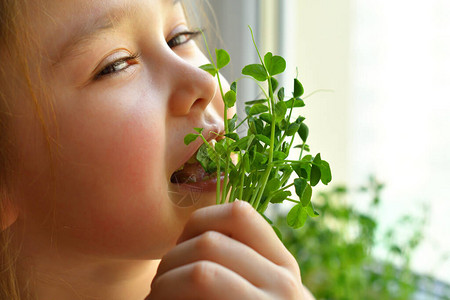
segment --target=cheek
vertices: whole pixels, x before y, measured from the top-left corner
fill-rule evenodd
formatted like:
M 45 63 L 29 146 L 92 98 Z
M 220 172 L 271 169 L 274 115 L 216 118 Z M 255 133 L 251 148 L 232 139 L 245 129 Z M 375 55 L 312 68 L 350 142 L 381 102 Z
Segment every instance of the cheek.
M 58 222 L 63 230 L 62 238 L 75 247 L 87 248 L 91 251 L 114 253 L 141 251 L 146 248 L 146 238 L 149 249 L 160 249 L 153 244 L 158 242 L 162 247 L 173 243 L 182 224 L 176 224 L 186 217 L 178 218 L 167 198 L 167 187 L 165 149 L 165 114 L 164 107 L 151 100 L 157 96 L 144 99 L 136 95 L 131 99 L 143 99 L 134 101 L 127 97 L 116 95 L 116 99 L 112 98 L 107 105 L 91 105 L 74 113 L 75 109 L 60 112 L 59 121 L 61 152 L 56 168 L 56 197 Z
M 107 184 L 109 189 L 115 192 L 107 193 L 109 195 L 118 193 L 123 196 L 125 186 L 140 191 L 149 184 L 148 179 L 164 169 L 164 134 L 163 121 L 157 112 L 137 108 L 131 109 L 126 112 L 122 112 L 111 109 L 103 110 L 99 113 L 86 114 L 81 118 L 67 118 L 60 123 L 61 131 L 60 139 L 63 153 L 62 158 L 64 164 L 57 169 L 63 173 L 63 177 L 73 189 L 78 189 L 80 183 L 89 195 L 91 188 L 97 189 L 103 184 Z M 78 181 L 71 184 L 71 180 Z
M 149 128 L 137 120 L 131 120 L 103 132 L 100 138 L 96 133 L 83 134 L 84 142 L 72 148 L 71 162 L 65 165 L 61 172 L 63 181 L 58 181 L 58 209 L 59 223 L 70 229 L 62 235 L 72 247 L 81 246 L 80 251 L 107 253 L 115 255 L 139 253 L 145 249 L 147 243 L 152 251 L 157 250 L 155 242 L 165 245 L 170 242 L 172 228 L 163 221 L 173 219 L 165 207 L 167 192 L 165 188 L 167 182 L 159 175 L 164 174 L 164 157 L 158 149 L 164 149 L 164 145 L 160 145 L 161 135 L 158 127 Z M 154 239 L 155 235 L 165 234 Z M 153 239 L 146 242 L 145 237 Z

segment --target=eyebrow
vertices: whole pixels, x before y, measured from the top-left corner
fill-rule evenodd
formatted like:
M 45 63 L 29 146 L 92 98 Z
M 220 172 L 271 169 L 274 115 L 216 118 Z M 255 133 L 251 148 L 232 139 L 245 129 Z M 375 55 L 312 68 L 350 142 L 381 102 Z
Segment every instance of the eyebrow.
M 79 48 L 83 44 L 93 39 L 106 31 L 109 31 L 121 25 L 126 19 L 131 19 L 138 9 L 137 7 L 130 5 L 125 5 L 110 10 L 103 14 L 99 17 L 84 24 L 76 29 L 74 33 L 69 37 L 57 53 L 56 57 L 53 60 L 52 66 L 57 66 L 64 58 L 76 55 L 75 50 Z M 163 2 L 172 3 L 173 6 L 183 0 L 164 0 Z

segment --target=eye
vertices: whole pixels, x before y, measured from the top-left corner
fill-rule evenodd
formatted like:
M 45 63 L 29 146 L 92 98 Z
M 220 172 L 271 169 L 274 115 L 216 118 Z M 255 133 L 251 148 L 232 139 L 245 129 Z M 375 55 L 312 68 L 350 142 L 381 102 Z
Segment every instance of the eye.
M 167 45 L 171 48 L 173 48 L 186 43 L 190 41 L 192 39 L 201 34 L 201 31 L 199 30 L 197 31 L 185 31 L 177 33 L 177 34 L 168 41 L 167 40 Z
M 98 80 L 104 78 L 104 77 L 114 75 L 120 72 L 125 70 L 129 67 L 138 63 L 139 54 L 133 54 L 128 56 L 122 57 L 108 64 L 104 67 L 94 76 L 94 80 Z

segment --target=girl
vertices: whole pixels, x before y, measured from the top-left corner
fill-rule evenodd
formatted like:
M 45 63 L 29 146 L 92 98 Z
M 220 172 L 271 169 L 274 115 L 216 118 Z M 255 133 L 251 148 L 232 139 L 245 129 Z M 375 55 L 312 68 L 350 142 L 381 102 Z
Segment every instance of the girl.
M 299 269 L 294 259 L 280 242 L 270 227 L 249 205 L 240 202 L 214 207 L 214 181 L 200 180 L 191 186 L 177 183 L 176 173 L 194 154 L 201 142 L 185 146 L 182 139 L 196 127 L 202 127 L 206 138 L 212 141 L 222 130 L 222 103 L 214 78 L 197 67 L 208 62 L 192 39 L 199 33 L 189 29 L 180 1 L 165 0 L 0 0 L 0 25 L 1 167 L 0 171 L 1 211 L 1 299 L 109 299 L 309 299 L 301 284 Z M 196 200 L 186 206 L 186 198 Z M 196 198 L 189 198 L 194 188 Z

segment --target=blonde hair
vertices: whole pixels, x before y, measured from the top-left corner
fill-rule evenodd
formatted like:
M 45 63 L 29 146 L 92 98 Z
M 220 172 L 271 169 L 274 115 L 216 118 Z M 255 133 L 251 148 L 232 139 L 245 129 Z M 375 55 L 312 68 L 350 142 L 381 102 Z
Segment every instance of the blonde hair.
M 6 87 L 7 89 L 7 74 L 4 64 L 0 64 L 0 227 L 0 299 L 20 300 L 20 295 L 16 272 L 16 264 L 12 250 L 11 243 L 12 232 L 6 227 L 8 226 L 6 218 L 8 208 L 7 197 L 9 187 L 8 176 L 11 169 L 11 150 L 8 133 L 8 120 L 10 115 Z M 13 34 L 17 31 L 18 24 L 14 22 L 14 16 L 18 11 L 17 2 L 12 0 L 0 0 L 0 54 L 3 61 L 13 53 L 18 37 Z
M 17 300 L 23 299 L 23 292 L 19 287 L 17 275 L 17 259 L 18 249 L 12 244 L 13 232 L 10 228 L 11 222 L 11 210 L 13 206 L 11 199 L 11 176 L 17 161 L 14 138 L 9 126 L 13 115 L 10 108 L 18 94 L 13 88 L 17 88 L 16 81 L 21 83 L 21 93 L 25 93 L 30 100 L 39 121 L 48 145 L 50 145 L 50 136 L 45 122 L 42 107 L 38 101 L 38 96 L 32 82 L 31 74 L 37 70 L 32 71 L 29 62 L 32 58 L 31 53 L 36 48 L 36 44 L 27 28 L 26 21 L 31 10 L 30 5 L 34 1 L 26 0 L 0 0 L 0 58 L 4 63 L 0 64 L 0 299 Z

